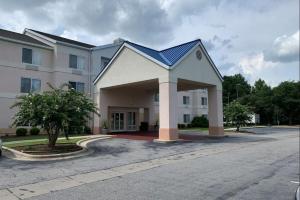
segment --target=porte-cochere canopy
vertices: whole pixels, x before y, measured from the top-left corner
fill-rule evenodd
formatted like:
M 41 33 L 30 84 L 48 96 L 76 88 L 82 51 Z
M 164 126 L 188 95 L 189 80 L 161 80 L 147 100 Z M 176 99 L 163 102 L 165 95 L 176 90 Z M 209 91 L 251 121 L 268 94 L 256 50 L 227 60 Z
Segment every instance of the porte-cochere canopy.
M 125 41 L 115 54 L 108 64 L 99 74 L 94 81 L 96 92 L 96 103 L 100 110 L 101 117 L 95 117 L 94 124 L 94 130 L 100 133 L 103 122 L 108 122 L 110 131 L 132 131 L 137 130 L 140 122 L 147 122 L 151 128 L 156 127 L 159 123 L 159 140 L 166 141 L 178 140 L 177 124 L 178 112 L 177 92 L 181 91 L 207 88 L 208 92 L 208 100 L 209 134 L 215 136 L 220 136 L 224 134 L 223 125 L 222 96 L 222 77 L 202 44 L 201 40 L 195 40 L 183 44 L 159 51 L 130 42 Z M 159 93 L 159 116 L 155 115 L 152 99 L 157 92 Z

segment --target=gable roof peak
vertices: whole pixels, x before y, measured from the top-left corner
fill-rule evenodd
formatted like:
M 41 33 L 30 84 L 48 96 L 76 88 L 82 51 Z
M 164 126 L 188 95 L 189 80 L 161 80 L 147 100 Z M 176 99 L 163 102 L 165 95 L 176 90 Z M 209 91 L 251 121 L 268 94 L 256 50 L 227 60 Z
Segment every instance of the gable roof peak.
M 128 44 L 138 50 L 149 56 L 166 65 L 170 67 L 177 63 L 178 59 L 179 60 L 187 53 L 196 45 L 202 40 L 198 39 L 192 41 L 181 44 L 165 49 L 159 51 L 142 45 L 127 41 L 124 41 Z

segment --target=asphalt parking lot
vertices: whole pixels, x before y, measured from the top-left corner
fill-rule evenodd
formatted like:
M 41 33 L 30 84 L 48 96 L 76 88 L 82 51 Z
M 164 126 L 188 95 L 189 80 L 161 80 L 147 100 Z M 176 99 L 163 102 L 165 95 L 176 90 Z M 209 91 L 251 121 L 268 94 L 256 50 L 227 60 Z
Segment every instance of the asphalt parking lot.
M 252 130 L 257 134 L 239 134 L 216 140 L 210 139 L 193 142 L 188 142 L 173 144 L 158 144 L 147 141 L 120 139 L 112 139 L 97 141 L 90 144 L 89 148 L 93 148 L 95 152 L 91 155 L 75 159 L 59 161 L 33 162 L 27 161 L 16 161 L 4 157 L 0 159 L 0 195 L 8 192 L 10 198 L 47 199 L 292 199 L 297 186 L 294 182 L 299 181 L 299 129 L 277 128 L 257 128 Z M 68 182 L 61 188 L 53 190 L 35 191 L 21 193 L 22 189 L 35 188 L 36 185 L 67 178 L 72 180 L 68 188 Z M 86 174 L 90 174 L 94 181 L 79 182 Z M 100 178 L 101 174 L 105 173 L 111 169 L 114 173 L 107 178 Z M 123 168 L 135 164 L 135 170 Z M 94 176 L 99 173 L 99 177 Z

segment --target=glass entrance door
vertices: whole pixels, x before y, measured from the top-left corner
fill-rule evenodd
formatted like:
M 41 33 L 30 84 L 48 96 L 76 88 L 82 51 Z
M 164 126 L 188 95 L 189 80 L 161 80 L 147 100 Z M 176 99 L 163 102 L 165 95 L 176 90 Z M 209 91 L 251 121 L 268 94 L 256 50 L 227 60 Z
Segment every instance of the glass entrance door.
M 114 131 L 123 131 L 124 129 L 124 113 L 115 112 L 111 114 L 111 130 Z
M 128 112 L 127 118 L 127 122 L 128 130 L 133 130 L 131 131 L 135 130 L 134 131 L 137 129 L 136 124 L 136 112 Z

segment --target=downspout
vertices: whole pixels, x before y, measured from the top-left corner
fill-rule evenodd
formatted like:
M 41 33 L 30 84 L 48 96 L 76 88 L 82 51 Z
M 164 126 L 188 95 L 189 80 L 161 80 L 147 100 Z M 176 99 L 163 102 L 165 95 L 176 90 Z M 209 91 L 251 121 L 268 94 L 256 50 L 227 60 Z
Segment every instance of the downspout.
M 93 84 L 91 80 L 92 80 L 92 50 L 93 52 L 92 48 L 90 51 L 89 58 L 89 87 L 91 100 L 92 100 L 94 104 L 94 95 L 92 91 L 92 84 Z M 91 130 L 95 129 L 94 128 L 94 114 L 92 114 L 92 121 L 91 126 L 92 124 Z

